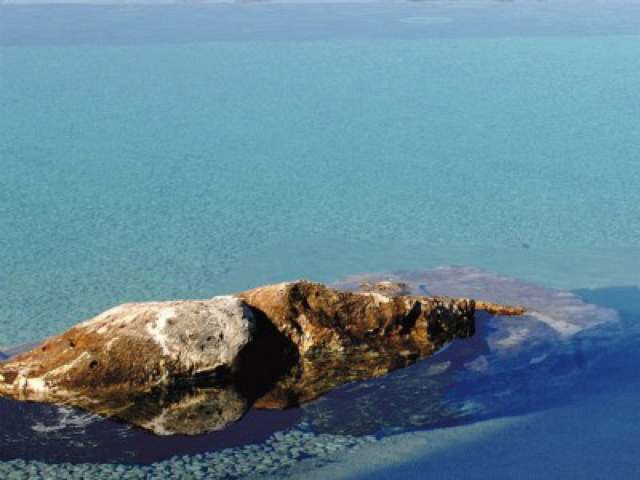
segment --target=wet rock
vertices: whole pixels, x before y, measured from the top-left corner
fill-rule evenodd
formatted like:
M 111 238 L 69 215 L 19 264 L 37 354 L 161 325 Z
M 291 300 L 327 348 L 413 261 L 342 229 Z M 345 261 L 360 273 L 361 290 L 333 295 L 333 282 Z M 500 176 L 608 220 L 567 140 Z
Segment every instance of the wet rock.
M 285 408 L 307 402 L 345 383 L 382 376 L 432 354 L 453 339 L 471 337 L 475 330 L 474 317 L 477 306 L 494 313 L 519 314 L 523 309 L 461 298 L 404 295 L 406 287 L 390 282 L 379 282 L 356 292 L 340 291 L 318 283 L 298 281 L 261 287 L 232 296 L 216 297 L 210 300 L 133 304 L 122 305 L 47 340 L 43 344 L 0 365 L 0 394 L 20 399 L 70 404 L 104 416 L 114 416 L 158 434 L 196 434 L 219 429 L 241 417 L 252 405 L 259 408 Z
M 462 298 L 410 296 L 387 296 L 376 291 L 358 292 L 342 292 L 317 283 L 299 281 L 262 287 L 239 294 L 253 309 L 255 317 L 267 319 L 289 341 L 290 347 L 280 349 L 285 356 L 289 350 L 291 357 L 287 373 L 277 380 L 266 394 L 257 399 L 255 405 L 262 408 L 284 408 L 310 401 L 341 384 L 381 376 L 391 371 L 408 366 L 421 358 L 431 354 L 456 337 L 465 338 L 473 335 L 475 304 L 473 300 Z M 264 362 L 268 362 L 272 356 L 262 356 Z

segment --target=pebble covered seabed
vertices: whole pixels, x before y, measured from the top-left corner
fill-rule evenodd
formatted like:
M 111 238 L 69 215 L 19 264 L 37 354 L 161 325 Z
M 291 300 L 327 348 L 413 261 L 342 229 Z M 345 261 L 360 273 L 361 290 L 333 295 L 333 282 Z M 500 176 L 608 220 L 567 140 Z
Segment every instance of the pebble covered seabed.
M 284 432 L 277 432 L 262 444 L 226 449 L 217 452 L 176 457 L 147 466 L 137 465 L 95 464 L 74 464 L 70 463 L 48 464 L 43 462 L 18 460 L 0 463 L 0 479 L 28 479 L 39 478 L 56 479 L 81 478 L 110 479 L 115 477 L 129 479 L 153 479 L 176 478 L 194 479 L 217 478 L 223 479 L 246 478 L 268 478 L 274 475 L 287 476 L 291 468 L 302 459 L 314 460 L 318 466 L 327 461 L 338 453 L 377 441 L 374 436 L 361 437 L 323 434 L 318 435 L 308 431 L 302 425 Z

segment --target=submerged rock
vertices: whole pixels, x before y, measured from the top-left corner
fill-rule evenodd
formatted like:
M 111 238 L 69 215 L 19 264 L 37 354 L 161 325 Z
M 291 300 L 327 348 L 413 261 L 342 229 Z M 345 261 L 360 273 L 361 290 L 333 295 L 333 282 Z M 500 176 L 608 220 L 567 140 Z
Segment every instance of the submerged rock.
M 473 335 L 475 310 L 479 306 L 492 313 L 515 315 L 522 313 L 522 308 L 458 298 L 403 295 L 405 288 L 389 283 L 363 286 L 365 291 L 344 292 L 316 283 L 298 281 L 261 287 L 232 296 L 216 297 L 210 300 L 133 304 L 119 306 L 46 341 L 37 348 L 0 364 L 0 394 L 19 399 L 71 404 L 105 416 L 114 416 L 159 434 L 195 434 L 219 429 L 241 417 L 252 405 L 262 408 L 284 408 L 309 401 L 344 383 L 380 376 L 430 355 L 452 340 Z

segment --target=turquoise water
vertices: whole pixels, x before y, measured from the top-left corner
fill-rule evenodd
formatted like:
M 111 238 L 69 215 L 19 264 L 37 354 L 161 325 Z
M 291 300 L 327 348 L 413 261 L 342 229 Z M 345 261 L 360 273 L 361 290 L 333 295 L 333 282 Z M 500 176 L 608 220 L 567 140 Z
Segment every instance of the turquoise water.
M 575 291 L 585 302 L 616 310 L 630 329 L 637 322 L 640 255 L 640 11 L 630 2 L 580 3 L 443 2 L 418 5 L 254 6 L 162 7 L 156 10 L 139 7 L 0 7 L 0 348 L 41 339 L 120 302 L 156 299 L 205 297 L 297 277 L 329 282 L 357 272 L 419 270 L 445 264 L 475 266 L 542 285 Z M 341 393 L 307 409 L 305 419 L 320 430 L 308 441 L 328 455 L 370 441 L 357 435 L 380 434 L 380 430 L 355 428 L 359 421 L 385 418 L 400 431 L 363 450 L 363 457 L 335 458 L 334 470 L 317 470 L 318 479 L 378 474 L 380 478 L 417 478 L 424 469 L 443 468 L 442 478 L 456 478 L 462 468 L 498 450 L 505 462 L 486 465 L 486 472 L 508 476 L 522 446 L 513 440 L 528 432 L 532 443 L 545 445 L 552 425 L 559 425 L 552 439 L 581 428 L 579 419 L 612 414 L 615 420 L 597 423 L 610 437 L 587 437 L 558 455 L 543 449 L 534 454 L 558 467 L 550 479 L 578 473 L 570 468 L 596 447 L 611 459 L 613 477 L 631 477 L 640 439 L 624 426 L 636 421 L 637 389 L 618 390 L 619 384 L 637 385 L 632 356 L 620 356 L 619 344 L 606 364 L 623 378 L 599 385 L 597 373 L 580 381 L 601 389 L 612 409 L 603 409 L 593 391 L 585 390 L 582 404 L 564 390 L 548 412 L 520 392 L 518 409 L 498 408 L 458 429 L 429 424 L 430 432 L 407 432 L 406 422 L 379 414 L 381 397 L 363 395 L 364 413 L 336 421 L 346 432 L 318 421 L 341 413 Z M 85 420 L 65 412 L 50 415 L 73 445 Z M 594 336 L 569 342 L 576 351 L 594 354 L 611 332 L 598 330 Z M 527 369 L 509 359 L 502 380 L 528 385 Z M 393 401 L 410 398 L 399 377 L 389 379 Z M 456 463 L 466 444 L 479 448 L 467 463 Z M 459 400 L 472 384 L 456 370 Z M 187 457 L 156 467 L 169 469 L 203 459 Z M 551 378 L 566 380 L 564 370 L 543 362 Z M 611 451 L 612 438 L 624 438 L 625 451 Z M 544 392 L 544 382 L 532 375 L 533 392 Z M 298 477 L 320 467 L 301 464 Z M 94 432 L 98 440 L 107 427 L 100 423 Z M 447 286 L 455 291 L 457 276 Z
M 289 41 L 247 40 L 195 43 L 8 45 L 1 47 L 0 184 L 0 265 L 0 345 L 37 340 L 117 303 L 134 300 L 209 296 L 282 279 L 304 277 L 325 281 L 359 271 L 419 268 L 440 264 L 470 264 L 570 288 L 604 284 L 637 284 L 640 237 L 640 97 L 640 36 L 565 36 L 449 38 Z

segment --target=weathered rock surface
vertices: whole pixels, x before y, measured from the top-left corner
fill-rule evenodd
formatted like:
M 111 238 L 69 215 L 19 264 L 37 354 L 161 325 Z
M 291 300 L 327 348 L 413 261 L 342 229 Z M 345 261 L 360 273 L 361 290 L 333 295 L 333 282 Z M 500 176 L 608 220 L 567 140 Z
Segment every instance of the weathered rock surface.
M 256 406 L 264 408 L 284 408 L 309 401 L 344 383 L 383 375 L 393 370 L 410 365 L 418 359 L 429 355 L 456 337 L 464 338 L 473 335 L 475 305 L 472 300 L 442 297 L 388 296 L 376 292 L 341 292 L 316 283 L 304 282 L 293 282 L 261 287 L 238 295 L 252 307 L 257 318 L 267 318 L 290 343 L 289 354 L 285 348 L 283 354 L 293 355 L 287 374 L 279 379 L 267 393 L 256 400 Z
M 375 292 L 340 292 L 320 284 L 303 281 L 266 286 L 239 294 L 254 310 L 262 314 L 296 345 L 300 354 L 305 355 L 321 352 L 342 352 L 351 347 L 364 346 L 379 351 L 400 351 L 407 348 L 422 356 L 433 351 L 439 346 L 457 336 L 466 337 L 473 333 L 474 302 L 467 299 L 452 299 L 444 297 L 388 296 Z
M 159 434 L 181 433 L 194 434 L 222 428 L 225 424 L 236 420 L 252 405 L 259 408 L 284 408 L 309 401 L 344 383 L 383 375 L 433 353 L 452 339 L 473 336 L 475 310 L 479 307 L 494 314 L 519 315 L 524 309 L 463 298 L 409 296 L 402 285 L 389 282 L 361 286 L 366 291 L 342 292 L 317 283 L 298 281 L 261 287 L 232 296 L 196 301 L 132 304 L 117 307 L 48 340 L 33 350 L 0 364 L 0 393 L 13 398 L 73 404 L 104 416 L 114 416 Z
M 49 339 L 35 349 L 20 355 L 0 366 L 0 393 L 18 398 L 52 400 L 81 396 L 92 397 L 144 391 L 158 385 L 170 385 L 177 380 L 210 374 L 222 369 L 232 369 L 239 351 L 251 341 L 254 324 L 252 312 L 241 300 L 233 297 L 217 297 L 206 301 L 164 302 L 121 305 L 76 326 L 61 335 Z

